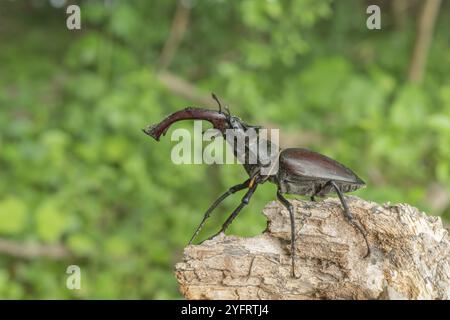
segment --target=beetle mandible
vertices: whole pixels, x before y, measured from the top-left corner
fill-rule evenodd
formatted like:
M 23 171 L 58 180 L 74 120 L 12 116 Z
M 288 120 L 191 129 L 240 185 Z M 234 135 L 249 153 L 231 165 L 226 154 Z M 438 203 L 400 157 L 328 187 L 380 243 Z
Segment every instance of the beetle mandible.
M 268 181 L 277 185 L 277 198 L 289 212 L 291 236 L 291 260 L 292 274 L 295 278 L 295 235 L 294 210 L 292 205 L 282 194 L 291 194 L 309 196 L 313 202 L 316 196 L 323 197 L 331 193 L 336 193 L 342 205 L 344 215 L 350 224 L 360 232 L 364 239 L 367 251 L 364 258 L 371 254 L 365 230 L 353 216 L 349 209 L 343 194 L 362 188 L 366 184 L 351 170 L 342 164 L 322 154 L 303 148 L 295 148 L 279 149 L 277 146 L 278 150 L 275 161 L 278 161 L 278 169 L 275 174 L 262 174 L 262 168 L 273 164 L 267 156 L 259 153 L 255 155 L 257 159 L 256 163 L 242 162 L 249 177 L 247 180 L 230 188 L 217 199 L 206 211 L 200 223 L 189 242 L 190 245 L 214 209 L 227 197 L 241 190 L 248 189 L 239 205 L 231 214 L 224 223 L 219 232 L 214 235 L 210 239 L 225 231 L 239 213 L 248 203 L 259 185 Z M 164 135 L 173 123 L 183 120 L 204 120 L 210 122 L 214 128 L 218 130 L 233 147 L 233 154 L 242 158 L 242 153 L 251 152 L 248 139 L 244 139 L 246 144 L 244 148 L 238 149 L 238 145 L 229 141 L 226 134 L 227 130 L 232 129 L 237 136 L 244 135 L 251 129 L 258 131 L 262 127 L 248 125 L 239 118 L 231 115 L 227 107 L 222 108 L 221 103 L 215 94 L 211 95 L 220 107 L 218 111 L 201 108 L 193 108 L 189 107 L 173 113 L 157 124 L 148 126 L 142 131 L 159 142 L 160 135 Z M 270 145 L 271 141 L 263 141 Z M 248 160 L 248 154 L 243 157 Z

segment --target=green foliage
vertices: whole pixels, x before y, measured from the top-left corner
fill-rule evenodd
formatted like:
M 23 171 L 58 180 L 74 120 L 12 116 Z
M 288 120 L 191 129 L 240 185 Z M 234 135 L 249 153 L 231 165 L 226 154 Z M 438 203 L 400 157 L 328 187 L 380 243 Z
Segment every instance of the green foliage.
M 65 26 L 65 12 L 47 4 L 41 7 L 16 2 L 1 2 L 2 11 L 10 13 L 2 18 L 1 40 L 0 111 L 0 236 L 17 242 L 65 245 L 74 255 L 62 261 L 40 258 L 28 261 L 0 254 L 0 298 L 180 298 L 172 269 L 206 208 L 224 189 L 246 179 L 240 166 L 175 165 L 170 161 L 171 143 L 169 135 L 158 144 L 141 133 L 141 128 L 184 106 L 195 104 L 164 87 L 157 75 L 159 56 L 170 33 L 176 1 L 86 1 L 81 3 L 82 31 L 68 31 Z M 424 210 L 450 218 L 450 207 L 435 212 L 428 190 L 437 183 L 447 194 L 450 188 L 450 43 L 448 39 L 449 3 L 443 3 L 427 63 L 427 72 L 422 86 L 411 85 L 405 79 L 414 41 L 415 17 L 411 11 L 403 27 L 397 27 L 391 7 L 382 7 L 382 31 L 366 30 L 364 2 L 316 0 L 226 1 L 198 0 L 192 2 L 189 26 L 168 69 L 206 92 L 213 91 L 231 103 L 230 110 L 250 123 L 276 125 L 293 146 L 308 147 L 333 157 L 353 168 L 369 185 L 355 194 L 374 201 L 408 202 Z M 254 214 L 275 197 L 275 186 L 267 184 L 260 187 L 253 200 L 228 231 L 245 236 L 257 234 L 265 228 L 265 218 Z M 213 233 L 240 199 L 240 194 L 222 204 L 200 235 L 203 239 Z M 78 264 L 82 271 L 82 290 L 73 292 L 65 287 L 66 269 L 69 264 Z M 191 129 L 190 123 L 176 125 Z
M 27 209 L 25 204 L 19 199 L 12 197 L 3 199 L 0 203 L 0 232 L 6 234 L 14 234 L 19 233 L 24 230 L 27 220 Z

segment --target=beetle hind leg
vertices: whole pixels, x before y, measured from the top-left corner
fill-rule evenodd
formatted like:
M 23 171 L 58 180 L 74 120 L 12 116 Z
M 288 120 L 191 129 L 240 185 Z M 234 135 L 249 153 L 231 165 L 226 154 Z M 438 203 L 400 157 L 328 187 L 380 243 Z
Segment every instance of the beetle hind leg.
M 285 198 L 284 198 L 279 189 L 277 191 L 277 197 L 281 203 L 285 206 L 288 211 L 290 216 L 291 230 L 291 259 L 292 275 L 295 279 L 296 278 L 295 271 L 295 235 L 296 237 L 295 231 L 295 227 L 294 212 L 292 204 Z
M 362 227 L 359 223 L 353 216 L 350 211 L 347 204 L 342 192 L 338 186 L 334 181 L 330 181 L 331 186 L 334 188 L 337 194 L 344 209 L 344 215 L 349 222 L 360 232 L 363 237 L 365 241 L 367 250 L 365 256 L 364 254 L 364 258 L 365 258 L 370 255 L 370 249 L 365 230 Z

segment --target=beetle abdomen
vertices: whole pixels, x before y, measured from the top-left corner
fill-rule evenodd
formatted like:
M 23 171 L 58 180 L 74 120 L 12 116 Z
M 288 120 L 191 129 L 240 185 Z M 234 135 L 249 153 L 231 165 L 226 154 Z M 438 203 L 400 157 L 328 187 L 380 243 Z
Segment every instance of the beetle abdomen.
M 283 180 L 279 180 L 279 184 L 281 192 L 284 193 L 301 195 L 310 196 L 316 195 L 317 196 L 324 196 L 335 191 L 331 185 L 327 185 L 328 180 L 304 180 L 290 181 L 285 179 Z M 333 180 L 338 186 L 340 190 L 344 193 L 351 192 L 357 190 L 365 185 L 352 184 L 344 182 Z
M 280 154 L 278 179 L 282 193 L 290 193 L 302 195 L 312 195 L 316 194 L 322 196 L 334 191 L 331 186 L 325 186 L 328 181 L 335 181 L 336 183 L 343 192 L 350 192 L 360 188 L 365 184 L 354 172 L 338 162 L 330 158 L 316 152 L 301 148 L 291 148 L 283 150 Z

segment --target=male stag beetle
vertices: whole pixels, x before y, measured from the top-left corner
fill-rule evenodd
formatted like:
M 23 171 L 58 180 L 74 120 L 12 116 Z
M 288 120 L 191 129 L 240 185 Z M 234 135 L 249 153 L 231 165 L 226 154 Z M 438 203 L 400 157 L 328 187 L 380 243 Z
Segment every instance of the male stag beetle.
M 243 189 L 248 189 L 237 208 L 231 214 L 225 222 L 219 232 L 211 238 L 225 231 L 242 209 L 248 204 L 258 185 L 269 181 L 277 185 L 277 198 L 288 210 L 290 218 L 291 240 L 291 254 L 292 274 L 295 278 L 295 235 L 294 212 L 292 204 L 282 194 L 291 194 L 309 196 L 313 202 L 316 196 L 323 197 L 334 192 L 338 195 L 343 208 L 343 213 L 348 222 L 361 233 L 365 241 L 367 251 L 364 258 L 371 254 L 365 231 L 351 213 L 344 197 L 343 193 L 351 192 L 365 186 L 364 182 L 351 170 L 338 162 L 322 154 L 302 148 L 293 148 L 281 149 L 277 147 L 276 160 L 279 168 L 275 174 L 262 174 L 262 168 L 268 165 L 267 156 L 256 152 L 257 163 L 242 163 L 249 177 L 246 181 L 232 187 L 218 198 L 208 209 L 204 215 L 202 220 L 189 242 L 190 245 L 201 229 L 213 210 L 227 197 Z M 249 153 L 252 149 L 247 138 L 244 148 L 238 148 L 237 144 L 231 142 L 226 133 L 230 129 L 234 131 L 235 136 L 245 135 L 248 130 L 256 130 L 261 127 L 248 125 L 239 118 L 230 114 L 228 107 L 224 113 L 219 100 L 213 93 L 213 97 L 219 106 L 219 111 L 189 107 L 171 114 L 158 124 L 148 126 L 142 131 L 159 142 L 160 135 L 164 135 L 173 123 L 183 120 L 204 120 L 210 122 L 214 128 L 219 131 L 232 146 L 234 155 L 242 157 L 242 153 Z M 270 145 L 270 141 L 264 141 Z M 243 157 L 248 159 L 247 154 Z

